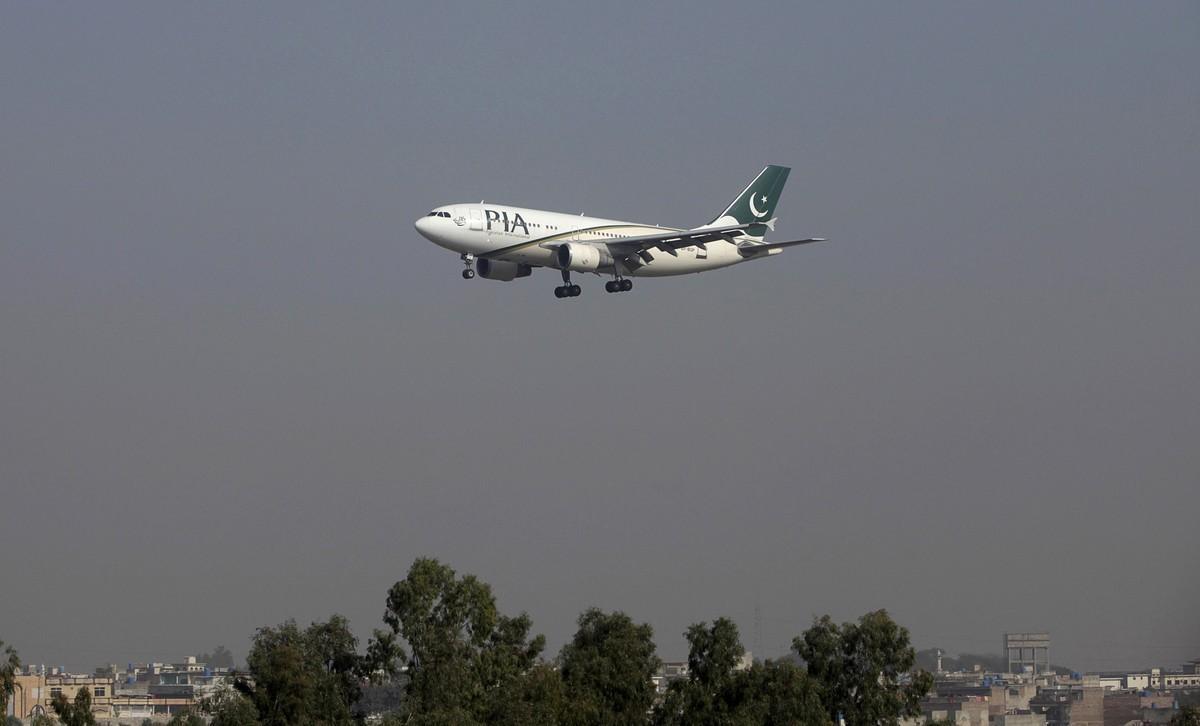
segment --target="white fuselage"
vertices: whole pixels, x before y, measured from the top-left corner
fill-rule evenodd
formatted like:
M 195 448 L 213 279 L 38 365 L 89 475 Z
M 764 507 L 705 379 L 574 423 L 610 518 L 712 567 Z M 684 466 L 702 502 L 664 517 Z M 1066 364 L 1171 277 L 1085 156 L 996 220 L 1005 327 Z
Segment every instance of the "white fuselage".
M 569 241 L 599 246 L 625 238 L 664 233 L 678 229 L 489 203 L 441 205 L 415 223 L 416 229 L 433 243 L 464 255 L 494 255 L 495 259 L 532 266 L 557 268 L 555 248 Z M 745 261 L 734 242 L 721 240 L 677 249 L 677 254 L 656 254 L 651 261 L 631 269 L 618 262 L 599 269 L 598 273 L 648 277 L 690 274 L 719 268 Z

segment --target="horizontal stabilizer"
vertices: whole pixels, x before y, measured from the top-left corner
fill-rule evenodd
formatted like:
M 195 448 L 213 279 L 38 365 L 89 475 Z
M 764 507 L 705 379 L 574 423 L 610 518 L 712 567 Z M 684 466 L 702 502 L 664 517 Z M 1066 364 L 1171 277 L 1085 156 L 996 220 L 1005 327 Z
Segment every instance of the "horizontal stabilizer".
M 739 247 L 738 252 L 744 257 L 751 257 L 757 255 L 765 254 L 771 250 L 778 249 L 817 242 L 827 241 L 827 238 L 809 238 L 807 239 L 797 240 L 760 244 L 747 244 Z

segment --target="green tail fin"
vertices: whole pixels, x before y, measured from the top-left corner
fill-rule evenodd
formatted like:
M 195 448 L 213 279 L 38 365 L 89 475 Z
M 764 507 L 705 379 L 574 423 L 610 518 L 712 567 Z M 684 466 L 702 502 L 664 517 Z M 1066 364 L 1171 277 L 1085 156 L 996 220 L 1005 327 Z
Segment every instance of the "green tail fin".
M 721 215 L 714 219 L 713 224 L 725 217 L 731 217 L 741 224 L 760 222 L 765 223 L 773 219 L 776 207 L 790 171 L 788 167 L 769 165 L 760 172 L 741 194 L 737 196 Z

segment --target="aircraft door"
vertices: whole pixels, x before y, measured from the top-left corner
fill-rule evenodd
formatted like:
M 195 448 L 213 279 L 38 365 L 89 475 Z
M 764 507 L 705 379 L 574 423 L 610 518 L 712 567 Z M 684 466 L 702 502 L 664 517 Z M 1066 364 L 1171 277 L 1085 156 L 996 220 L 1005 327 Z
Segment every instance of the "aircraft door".
M 481 209 L 474 207 L 470 209 L 470 229 L 478 231 L 483 229 L 483 217 Z

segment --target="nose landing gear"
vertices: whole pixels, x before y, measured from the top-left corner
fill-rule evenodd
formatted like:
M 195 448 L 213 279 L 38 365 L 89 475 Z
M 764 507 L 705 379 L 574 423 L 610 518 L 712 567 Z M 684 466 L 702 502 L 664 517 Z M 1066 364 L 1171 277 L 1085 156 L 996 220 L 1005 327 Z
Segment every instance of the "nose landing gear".
M 473 268 L 473 264 L 475 259 L 474 255 L 470 253 L 462 253 L 460 258 L 464 263 L 466 267 L 462 272 L 463 279 L 469 280 L 474 278 L 476 273 Z

